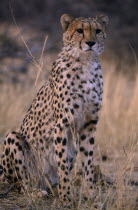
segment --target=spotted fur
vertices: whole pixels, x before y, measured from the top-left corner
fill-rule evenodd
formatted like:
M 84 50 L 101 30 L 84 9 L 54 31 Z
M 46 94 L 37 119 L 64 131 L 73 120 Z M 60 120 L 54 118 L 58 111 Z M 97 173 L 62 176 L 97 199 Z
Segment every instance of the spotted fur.
M 80 151 L 83 170 L 86 181 L 90 190 L 93 188 L 93 154 L 96 128 L 98 121 L 98 113 L 101 107 L 102 101 L 103 86 L 102 73 L 98 57 L 103 52 L 104 46 L 104 42 L 106 35 L 106 31 L 108 23 L 108 17 L 102 15 L 95 18 L 74 18 L 70 15 L 64 14 L 61 18 L 61 23 L 64 31 L 63 38 L 64 46 L 52 68 L 52 71 L 49 80 L 42 87 L 37 94 L 25 117 L 18 133 L 14 132 L 9 133 L 4 142 L 4 148 L 2 157 L 1 174 L 3 173 L 9 182 L 24 186 L 31 180 L 33 183 L 37 183 L 37 186 L 43 189 L 47 189 L 49 182 L 52 186 L 58 184 L 58 191 L 61 202 L 68 203 L 71 198 L 70 172 L 73 167 L 74 160 L 78 150 Z

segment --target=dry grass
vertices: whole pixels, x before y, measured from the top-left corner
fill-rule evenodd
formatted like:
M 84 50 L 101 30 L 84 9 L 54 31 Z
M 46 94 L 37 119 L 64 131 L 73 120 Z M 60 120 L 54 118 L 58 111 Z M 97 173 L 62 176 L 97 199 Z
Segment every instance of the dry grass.
M 83 202 L 81 194 L 80 184 L 74 186 L 76 205 L 75 209 L 103 209 L 112 210 L 116 209 L 120 210 L 122 209 L 129 210 L 138 208 L 138 188 L 136 185 L 132 185 L 134 181 L 138 181 L 137 174 L 138 176 L 138 161 L 137 163 L 138 155 L 137 156 L 138 148 L 138 82 L 138 74 L 133 80 L 123 74 L 116 73 L 116 64 L 103 61 L 104 71 L 104 90 L 103 107 L 100 114 L 100 120 L 96 137 L 95 156 L 95 164 L 100 165 L 101 171 L 115 183 L 108 188 L 102 189 L 101 184 L 98 185 L 98 189 L 95 192 L 95 200 L 92 202 Z M 34 97 L 41 83 L 38 79 L 38 87 L 35 88 L 33 83 L 29 84 L 29 78 L 27 74 L 26 79 L 26 85 L 25 86 L 18 84 L 0 84 L 1 93 L 0 108 L 0 137 L 3 138 L 9 130 L 16 130 L 20 125 L 29 105 Z M 57 205 L 58 199 L 51 196 L 48 198 L 35 198 L 30 194 L 19 196 L 16 192 L 12 192 L 6 199 L 1 199 L 0 209 L 57 209 Z M 0 184 L 1 191 L 5 190 L 5 184 Z M 79 187 L 79 194 L 77 192 Z

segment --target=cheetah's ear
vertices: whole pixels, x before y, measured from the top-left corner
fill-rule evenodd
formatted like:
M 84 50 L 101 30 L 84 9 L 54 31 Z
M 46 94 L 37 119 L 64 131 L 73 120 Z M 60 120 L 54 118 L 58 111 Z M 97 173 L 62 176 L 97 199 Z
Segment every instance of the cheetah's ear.
M 96 18 L 100 23 L 104 29 L 105 30 L 107 30 L 108 25 L 109 21 L 108 16 L 102 15 L 98 15 Z
M 70 24 L 74 19 L 75 18 L 68 14 L 63 14 L 61 17 L 60 21 L 62 26 L 63 30 L 66 31 Z

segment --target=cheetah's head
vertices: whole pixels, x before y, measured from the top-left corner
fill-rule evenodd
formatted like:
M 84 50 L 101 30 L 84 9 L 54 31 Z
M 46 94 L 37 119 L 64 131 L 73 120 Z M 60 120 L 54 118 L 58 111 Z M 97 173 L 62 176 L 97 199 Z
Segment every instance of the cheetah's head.
M 67 14 L 63 14 L 61 17 L 61 24 L 64 32 L 63 37 L 64 46 L 74 55 L 75 53 L 79 56 L 82 54 L 90 53 L 98 56 L 103 52 L 104 48 L 104 41 L 106 37 L 106 32 L 108 24 L 108 17 L 103 15 L 100 15 L 95 18 L 85 18 L 81 17 L 76 19 L 71 16 Z

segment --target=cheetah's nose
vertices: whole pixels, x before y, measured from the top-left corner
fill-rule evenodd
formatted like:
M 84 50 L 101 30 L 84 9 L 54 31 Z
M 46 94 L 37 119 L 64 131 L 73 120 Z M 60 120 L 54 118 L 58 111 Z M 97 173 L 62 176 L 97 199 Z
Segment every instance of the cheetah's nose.
M 86 44 L 91 47 L 96 44 L 94 43 L 96 42 L 87 41 Z

